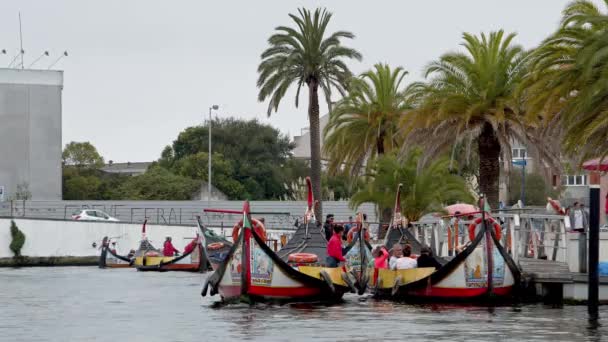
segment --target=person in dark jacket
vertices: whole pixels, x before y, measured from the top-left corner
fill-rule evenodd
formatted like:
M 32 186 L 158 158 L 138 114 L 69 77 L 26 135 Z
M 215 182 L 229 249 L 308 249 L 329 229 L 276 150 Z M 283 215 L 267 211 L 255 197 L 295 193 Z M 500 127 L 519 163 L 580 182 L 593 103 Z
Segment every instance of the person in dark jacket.
M 441 268 L 441 264 L 433 257 L 431 248 L 425 246 L 421 250 L 420 255 L 417 259 L 417 266 L 420 267 L 433 267 L 437 269 Z
M 328 241 L 332 238 L 333 234 L 333 228 L 334 216 L 333 214 L 329 214 L 326 216 L 326 220 L 323 226 L 325 236 L 327 241 Z

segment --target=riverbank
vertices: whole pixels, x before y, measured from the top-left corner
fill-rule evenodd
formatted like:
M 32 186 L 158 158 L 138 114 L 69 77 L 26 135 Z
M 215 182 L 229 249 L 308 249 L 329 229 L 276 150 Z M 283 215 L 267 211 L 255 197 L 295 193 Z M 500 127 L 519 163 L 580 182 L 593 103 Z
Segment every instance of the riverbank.
M 19 258 L 0 258 L 0 267 L 40 267 L 63 266 L 94 266 L 98 265 L 99 256 L 69 256 L 47 257 L 33 257 L 23 256 Z

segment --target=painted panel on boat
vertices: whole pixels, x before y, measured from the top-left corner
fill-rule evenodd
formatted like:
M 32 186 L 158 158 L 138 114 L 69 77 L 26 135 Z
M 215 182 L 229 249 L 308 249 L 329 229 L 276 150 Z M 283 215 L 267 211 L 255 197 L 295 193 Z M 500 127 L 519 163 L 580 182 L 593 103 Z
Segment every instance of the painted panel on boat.
M 290 277 L 279 267 L 272 262 L 272 267 L 268 270 L 271 271 L 270 279 L 270 283 L 262 286 L 274 287 L 289 288 L 304 287 L 302 286 L 306 286 L 300 282 L 295 280 Z M 251 246 L 256 246 L 255 250 L 259 249 L 263 254 L 263 252 L 253 237 L 251 240 Z M 254 269 L 252 263 L 252 285 L 261 286 L 261 284 L 253 284 L 253 275 Z M 262 261 L 261 257 L 259 261 Z M 266 255 L 266 257 L 271 258 Z M 270 262 L 273 260 L 269 260 Z M 261 278 L 258 279 L 262 280 Z
M 464 269 L 465 275 L 466 287 L 472 288 L 476 288 L 487 287 L 487 266 L 485 248 L 483 247 L 477 247 L 466 259 L 464 263 Z
M 382 269 L 378 269 L 378 288 L 392 288 L 394 285 L 397 278 L 399 277 L 401 278 L 400 282 L 402 286 L 403 285 L 422 279 L 428 276 L 433 273 L 435 269 L 431 267 L 426 267 L 422 268 L 418 268 L 398 270 Z
M 272 280 L 274 268 L 274 264 L 272 260 L 252 238 L 251 249 L 251 284 L 261 286 L 269 286 L 272 284 Z
M 345 256 L 344 256 L 346 260 L 346 264 L 349 270 L 354 270 L 359 275 L 361 271 L 361 260 L 360 245 L 357 241 L 354 245 Z M 367 260 L 373 260 L 371 253 L 367 248 L 363 248 L 366 255 L 365 258 Z
M 242 264 L 242 246 L 243 245 L 239 244 L 236 249 L 234 253 L 229 261 L 227 266 L 228 268 L 225 274 L 228 274 L 230 278 L 231 284 L 241 284 Z

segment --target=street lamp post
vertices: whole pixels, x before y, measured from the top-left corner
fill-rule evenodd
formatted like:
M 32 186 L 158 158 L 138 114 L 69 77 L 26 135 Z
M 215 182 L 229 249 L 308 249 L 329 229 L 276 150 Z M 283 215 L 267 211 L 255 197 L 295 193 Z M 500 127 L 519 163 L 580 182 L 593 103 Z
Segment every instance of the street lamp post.
M 212 142 L 211 131 L 212 121 L 211 114 L 212 110 L 218 110 L 220 106 L 216 105 L 212 105 L 214 106 L 209 107 L 209 111 L 208 134 L 208 139 L 209 137 L 208 146 L 208 199 L 208 206 L 210 206 L 211 196 L 211 191 L 212 171 L 211 169 L 212 165 L 211 157 L 212 149 Z
M 521 166 L 522 168 L 522 182 L 520 198 L 523 204 L 525 205 L 525 174 L 526 176 L 525 168 L 527 163 L 525 159 L 520 159 L 522 160 L 513 160 L 512 163 L 514 165 Z

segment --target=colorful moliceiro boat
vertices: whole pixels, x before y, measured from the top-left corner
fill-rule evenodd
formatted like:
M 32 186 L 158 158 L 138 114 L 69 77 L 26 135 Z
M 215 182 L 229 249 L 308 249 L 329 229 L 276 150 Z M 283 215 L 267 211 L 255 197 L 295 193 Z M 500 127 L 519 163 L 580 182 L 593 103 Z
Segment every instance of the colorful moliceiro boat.
M 306 178 L 309 189 L 308 207 L 302 223 L 288 243 L 278 254 L 272 251 L 266 244 L 263 237 L 263 226 L 251 219 L 250 214 L 249 203 L 245 202 L 243 209 L 243 218 L 239 224 L 238 235 L 226 259 L 207 280 L 203 287 L 202 296 L 218 294 L 227 302 L 239 301 L 248 303 L 259 302 L 308 302 L 313 301 L 332 302 L 339 301 L 345 292 L 354 290 L 351 280 L 346 273 L 344 268 L 338 267 L 332 268 L 324 267 L 327 243 L 316 223 L 312 208 L 313 202 L 310 179 Z
M 99 262 L 99 268 L 115 268 L 134 267 L 141 271 L 188 271 L 195 272 L 202 271 L 206 264 L 202 260 L 201 238 L 198 234 L 189 244 L 186 248 L 185 253 L 180 256 L 163 256 L 161 251 L 153 246 L 146 236 L 146 225 L 147 221 L 144 221 L 142 228 L 142 237 L 138 248 L 132 257 L 118 255 L 115 250 L 109 247 L 110 241 L 109 237 L 104 237 Z
M 520 278 L 520 273 L 517 266 L 500 242 L 501 227 L 488 213 L 482 212 L 482 216 L 469 226 L 469 236 L 470 240 L 463 250 L 449 261 L 441 258 L 436 258 L 439 263 L 444 265 L 438 269 L 432 268 L 418 268 L 402 270 L 375 269 L 370 286 L 374 288 L 374 293 L 376 297 L 402 301 L 420 302 L 435 301 L 458 302 L 477 302 L 489 300 L 498 300 L 510 298 Z M 386 239 L 388 248 L 398 241 L 403 243 L 413 241 L 412 245 L 419 244 L 408 233 L 408 229 L 400 223 L 400 212 L 396 203 L 395 217 L 399 219 L 395 221 L 389 231 L 390 238 Z M 402 236 L 397 240 L 393 237 Z

